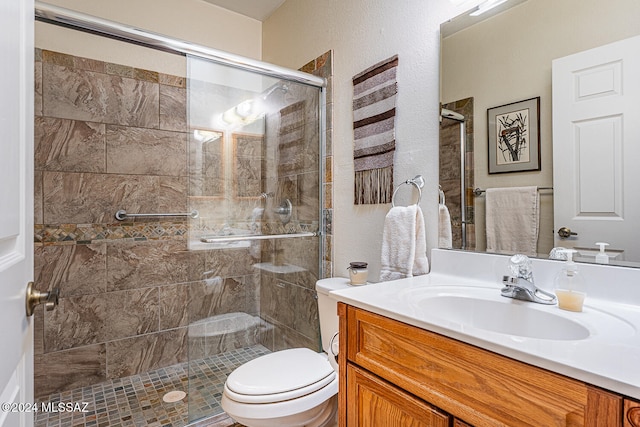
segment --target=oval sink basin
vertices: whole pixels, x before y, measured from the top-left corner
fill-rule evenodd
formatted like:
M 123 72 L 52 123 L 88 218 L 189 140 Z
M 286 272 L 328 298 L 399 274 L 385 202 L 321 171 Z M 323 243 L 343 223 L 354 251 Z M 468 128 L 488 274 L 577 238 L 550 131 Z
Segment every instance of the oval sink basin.
M 470 327 L 502 334 L 539 339 L 558 340 L 580 340 L 588 338 L 590 334 L 589 329 L 577 322 L 553 313 L 539 310 L 529 305 L 534 303 L 521 302 L 513 300 L 497 301 L 457 295 L 439 295 L 421 299 L 418 304 L 420 308 L 434 317 L 463 326 Z

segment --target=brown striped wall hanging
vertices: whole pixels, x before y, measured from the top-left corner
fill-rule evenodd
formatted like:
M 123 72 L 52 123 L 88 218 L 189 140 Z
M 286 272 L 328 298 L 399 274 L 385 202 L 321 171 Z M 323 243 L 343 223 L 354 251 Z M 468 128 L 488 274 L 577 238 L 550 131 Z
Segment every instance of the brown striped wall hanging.
M 395 146 L 395 122 L 396 110 L 395 106 L 397 91 L 396 73 L 399 57 L 395 55 L 365 70 L 353 77 L 353 120 L 354 138 L 355 204 L 372 204 L 391 203 L 393 188 L 393 166 Z

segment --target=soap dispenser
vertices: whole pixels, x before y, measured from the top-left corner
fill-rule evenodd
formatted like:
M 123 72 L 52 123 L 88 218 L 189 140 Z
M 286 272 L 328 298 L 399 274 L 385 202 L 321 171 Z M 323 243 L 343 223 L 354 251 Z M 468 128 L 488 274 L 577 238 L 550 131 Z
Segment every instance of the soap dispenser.
M 579 273 L 577 264 L 573 260 L 573 254 L 577 251 L 573 250 L 566 250 L 567 259 L 562 269 L 556 276 L 554 282 L 554 287 L 558 302 L 558 307 L 565 310 L 577 312 L 581 312 L 586 294 L 586 286 L 584 278 Z
M 600 249 L 599 253 L 595 256 L 595 262 L 601 264 L 608 264 L 609 262 L 609 257 L 605 252 L 605 247 L 609 245 L 608 243 L 602 242 L 597 242 L 596 245 L 597 245 L 601 248 Z

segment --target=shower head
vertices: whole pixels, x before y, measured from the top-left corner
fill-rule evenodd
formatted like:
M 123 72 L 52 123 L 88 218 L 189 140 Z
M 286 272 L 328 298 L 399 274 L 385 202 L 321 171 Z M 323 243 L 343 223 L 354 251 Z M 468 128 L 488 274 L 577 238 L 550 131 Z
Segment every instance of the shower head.
M 441 114 L 441 118 L 446 118 L 455 120 L 459 121 L 463 121 L 465 120 L 464 116 L 456 112 L 443 108 L 442 107 Z
M 263 100 L 266 100 L 274 91 L 279 90 L 283 92 L 283 94 L 284 94 L 288 93 L 289 89 L 288 85 L 285 83 L 280 83 L 275 85 L 266 92 L 262 97 Z

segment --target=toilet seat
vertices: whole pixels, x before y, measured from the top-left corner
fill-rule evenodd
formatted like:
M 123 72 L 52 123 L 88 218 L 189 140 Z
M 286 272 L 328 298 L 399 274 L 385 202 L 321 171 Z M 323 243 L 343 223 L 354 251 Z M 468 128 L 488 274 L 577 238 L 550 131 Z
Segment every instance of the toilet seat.
M 280 351 L 259 357 L 241 366 L 230 374 L 225 384 L 225 393 L 227 397 L 239 403 L 260 404 L 280 402 L 298 398 L 315 392 L 331 384 L 336 381 L 337 374 L 328 361 L 326 354 L 317 353 L 305 347 Z

